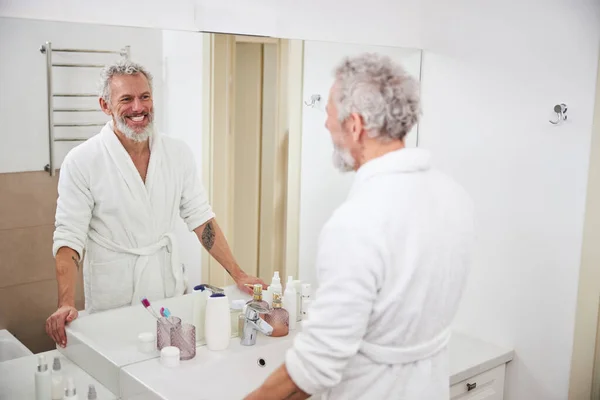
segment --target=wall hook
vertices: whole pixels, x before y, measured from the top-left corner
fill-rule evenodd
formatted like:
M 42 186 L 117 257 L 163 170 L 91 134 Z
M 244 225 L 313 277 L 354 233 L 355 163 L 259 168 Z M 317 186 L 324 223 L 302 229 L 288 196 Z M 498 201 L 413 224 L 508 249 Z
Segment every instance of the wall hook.
M 555 121 L 550 120 L 549 122 L 556 125 L 562 122 L 567 120 L 567 108 L 566 104 L 562 103 L 554 106 L 554 111 L 557 115 L 557 120 Z
M 305 105 L 313 108 L 318 104 L 319 104 L 321 100 L 321 96 L 318 94 L 312 94 L 310 98 L 310 102 L 304 101 L 304 103 Z

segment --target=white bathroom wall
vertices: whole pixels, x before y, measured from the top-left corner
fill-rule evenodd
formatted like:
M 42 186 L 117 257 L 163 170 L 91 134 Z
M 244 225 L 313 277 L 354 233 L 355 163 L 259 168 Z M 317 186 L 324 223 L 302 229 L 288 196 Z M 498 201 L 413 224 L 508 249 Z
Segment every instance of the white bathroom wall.
M 506 399 L 517 400 L 541 399 L 562 400 L 567 398 L 580 264 L 596 75 L 600 39 L 599 2 L 582 7 L 586 2 L 545 2 L 543 7 L 523 3 L 511 9 L 496 5 L 466 17 L 458 10 L 448 18 L 461 19 L 461 28 L 448 33 L 444 51 L 425 51 L 422 80 L 425 112 L 420 131 L 420 145 L 433 151 L 437 165 L 461 182 L 473 197 L 476 205 L 478 238 L 473 269 L 457 320 L 457 328 L 487 340 L 516 349 L 516 359 L 508 365 Z M 549 123 L 554 105 L 565 101 L 569 110 L 568 123 L 557 127 Z
M 49 160 L 48 126 L 47 117 L 46 56 L 38 50 L 47 41 L 52 42 L 52 47 L 112 50 L 118 50 L 127 45 L 131 45 L 131 59 L 145 65 L 158 78 L 155 83 L 156 107 L 162 109 L 162 35 L 160 30 L 95 25 L 11 18 L 0 18 L 0 109 L 0 118 L 3 128 L 0 134 L 0 173 L 32 171 L 41 171 Z M 97 92 L 100 68 L 60 68 L 54 67 L 53 72 L 54 92 Z M 98 112 L 72 113 L 54 113 L 55 123 L 88 122 L 105 122 L 109 118 L 100 111 L 97 98 L 55 98 L 54 107 L 96 108 Z M 107 63 L 120 57 L 113 55 L 54 53 L 54 62 L 87 63 Z M 86 127 L 62 128 L 56 127 L 55 132 L 56 137 L 90 137 L 98 132 L 101 127 Z M 56 142 L 55 147 L 57 169 L 66 154 L 77 142 Z M 161 126 L 160 115 L 156 125 Z
M 600 3 L 596 0 L 565 0 L 484 2 L 473 0 L 442 1 L 428 0 L 400 0 L 346 1 L 343 8 L 334 0 L 291 2 L 225 0 L 221 1 L 196 0 L 196 25 L 202 29 L 305 39 L 378 44 L 426 49 L 423 76 L 424 119 L 420 129 L 421 145 L 434 151 L 438 165 L 459 180 L 472 194 L 477 204 L 479 235 L 476 262 L 456 325 L 463 330 L 516 349 L 516 359 L 509 364 L 506 397 L 512 400 L 566 399 L 567 391 L 578 273 L 580 261 L 585 194 L 600 26 Z M 42 0 L 26 2 L 14 0 L 1 2 L 0 15 L 12 4 L 10 11 L 39 18 L 46 14 L 69 19 L 110 19 L 123 3 L 116 0 L 102 2 L 102 7 L 71 0 L 72 7 L 57 11 L 51 6 L 67 2 Z M 128 23 L 163 24 L 166 17 L 183 29 L 188 29 L 188 15 L 156 12 L 157 0 L 151 6 L 120 14 L 117 20 Z M 552 128 L 548 122 L 554 104 L 565 101 L 569 107 L 569 124 Z M 330 192 L 320 200 L 326 207 L 336 196 Z M 170 8 L 181 9 L 186 2 L 168 3 Z
M 203 88 L 202 75 L 203 33 L 165 30 L 162 34 L 163 62 L 163 80 L 164 88 L 162 102 L 165 106 L 163 111 L 164 133 L 175 138 L 185 141 L 191 149 L 195 157 L 198 173 L 198 178 L 202 179 L 202 102 Z M 190 287 L 201 283 L 201 246 L 194 232 L 189 232 L 186 225 L 181 221 L 177 225 L 176 233 L 180 243 L 181 259 L 185 266 Z
M 58 21 L 68 21 L 107 25 L 141 27 L 176 30 L 195 30 L 195 8 L 193 0 L 173 0 L 166 2 L 162 0 L 104 0 L 100 2 L 91 1 L 69 0 L 1 0 L 0 5 L 0 16 Z
M 329 95 L 329 90 L 333 82 L 333 70 L 343 57 L 368 52 L 376 52 L 388 55 L 395 61 L 401 63 L 412 76 L 419 80 L 421 50 L 390 47 L 345 44 L 317 41 L 304 41 L 304 61 L 303 100 L 308 102 L 313 94 L 321 95 L 321 103 L 314 108 L 303 106 L 302 133 L 300 211 L 299 242 L 299 278 L 316 286 L 315 261 L 317 238 L 320 230 L 335 209 L 345 198 L 350 189 L 354 173 L 341 173 L 335 169 L 332 163 L 332 155 L 333 147 L 329 133 L 325 128 L 326 113 L 325 109 Z M 407 146 L 414 147 L 417 142 L 417 126 L 407 135 Z

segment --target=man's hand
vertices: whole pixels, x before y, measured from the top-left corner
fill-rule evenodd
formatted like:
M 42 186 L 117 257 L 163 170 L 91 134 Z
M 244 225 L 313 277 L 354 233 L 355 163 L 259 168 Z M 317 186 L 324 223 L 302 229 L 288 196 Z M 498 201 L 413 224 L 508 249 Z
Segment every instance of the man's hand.
M 244 273 L 242 273 L 238 276 L 233 277 L 238 288 L 240 290 L 245 293 L 249 294 L 253 294 L 253 290 L 252 286 L 255 284 L 261 284 L 266 291 L 267 285 L 260 279 L 256 277 L 250 276 Z
M 78 317 L 78 312 L 75 307 L 70 306 L 62 306 L 47 319 L 45 327 L 47 333 L 60 347 L 65 347 L 67 343 L 65 329 L 66 325 Z
M 310 398 L 311 396 L 300 389 L 290 377 L 284 364 L 274 371 L 260 387 L 245 397 L 244 400 L 304 400 Z

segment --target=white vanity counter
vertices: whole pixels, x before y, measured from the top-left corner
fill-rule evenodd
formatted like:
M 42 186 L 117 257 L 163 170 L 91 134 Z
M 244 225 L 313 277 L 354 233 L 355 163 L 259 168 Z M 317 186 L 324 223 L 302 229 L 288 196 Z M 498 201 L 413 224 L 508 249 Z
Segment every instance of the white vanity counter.
M 35 373 L 38 361 L 38 354 L 21 357 L 7 361 L 0 362 L 0 400 L 26 400 L 35 399 Z M 44 354 L 51 370 L 54 357 L 59 357 L 61 361 L 61 368 L 66 384 L 66 378 L 70 376 L 73 377 L 79 399 L 86 399 L 88 391 L 88 384 L 94 384 L 99 400 L 113 400 L 118 398 L 113 393 L 103 386 L 97 381 L 62 355 L 57 350 L 47 351 L 39 354 Z
M 286 350 L 291 346 L 295 332 L 283 338 L 271 338 L 259 334 L 255 346 L 241 346 L 239 338 L 232 338 L 228 349 L 216 352 L 209 351 L 206 346 L 198 346 L 195 358 L 183 362 L 176 368 L 166 368 L 159 362 L 159 352 L 141 353 L 137 347 L 137 338 L 140 332 L 156 332 L 156 320 L 140 305 L 80 317 L 67 328 L 68 347 L 58 350 L 110 391 L 124 400 L 182 399 L 239 400 L 263 382 L 269 374 L 284 362 Z M 513 352 L 455 331 L 449 344 L 450 372 L 450 391 L 452 400 L 503 400 L 505 365 L 513 358 Z M 154 308 L 169 307 L 173 315 L 180 317 L 185 322 L 191 322 L 192 310 L 192 297 L 188 295 L 155 303 Z M 237 293 L 226 287 L 234 299 Z M 36 370 L 33 365 L 30 373 Z
M 269 374 L 283 363 L 286 349 L 291 345 L 293 338 L 292 334 L 284 338 L 270 338 L 259 335 L 255 346 L 247 347 L 241 346 L 238 338 L 232 339 L 228 349 L 218 352 L 211 352 L 205 347 L 199 347 L 195 359 L 182 362 L 180 366 L 175 368 L 165 368 L 157 358 L 124 367 L 121 371 L 121 383 L 123 400 L 159 399 L 172 400 L 192 398 L 208 400 L 239 400 L 262 383 Z M 501 400 L 503 394 L 505 364 L 513 359 L 513 351 L 501 348 L 457 332 L 452 337 L 449 347 L 451 398 Z

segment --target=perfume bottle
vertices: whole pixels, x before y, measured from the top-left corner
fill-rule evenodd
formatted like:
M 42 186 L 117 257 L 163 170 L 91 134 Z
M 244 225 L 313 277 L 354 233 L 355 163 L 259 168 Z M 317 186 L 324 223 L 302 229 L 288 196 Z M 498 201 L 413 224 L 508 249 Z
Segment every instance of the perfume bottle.
M 288 311 L 282 308 L 282 299 L 280 293 L 273 293 L 273 308 L 270 313 L 266 314 L 264 318 L 265 322 L 266 322 L 273 327 L 272 337 L 279 337 L 288 335 L 289 331 L 289 315 Z
M 262 285 L 260 284 L 257 284 L 253 285 L 253 299 L 247 302 L 246 304 L 251 304 L 251 303 L 260 305 L 262 307 L 268 309 L 266 310 L 270 310 L 271 308 L 267 302 L 263 300 L 262 295 Z M 264 319 L 263 315 L 266 315 L 264 314 L 260 314 L 260 318 Z

